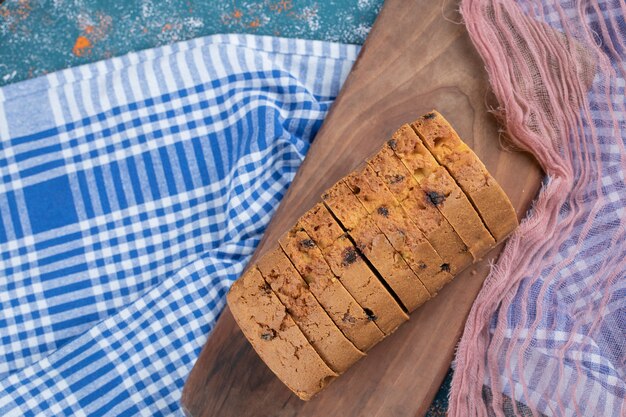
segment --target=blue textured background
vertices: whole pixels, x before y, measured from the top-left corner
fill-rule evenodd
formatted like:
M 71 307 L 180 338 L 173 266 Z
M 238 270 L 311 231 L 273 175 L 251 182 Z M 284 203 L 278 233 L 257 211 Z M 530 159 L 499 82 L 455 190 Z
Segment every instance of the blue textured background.
M 216 33 L 244 33 L 334 41 L 359 44 L 363 42 L 382 4 L 382 0 L 224 0 L 220 1 L 168 0 L 150 0 L 115 2 L 99 0 L 5 0 L 0 9 L 0 85 L 38 76 L 56 70 L 173 42 Z

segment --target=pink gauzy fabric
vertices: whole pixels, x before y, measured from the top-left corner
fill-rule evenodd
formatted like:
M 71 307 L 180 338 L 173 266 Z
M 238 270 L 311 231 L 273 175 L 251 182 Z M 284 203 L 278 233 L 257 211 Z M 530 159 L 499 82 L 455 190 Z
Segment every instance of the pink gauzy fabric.
M 535 155 L 546 175 L 544 184 L 530 212 L 510 240 L 473 306 L 457 350 L 450 402 L 450 416 L 521 415 L 580 416 L 626 416 L 626 189 L 624 184 L 626 124 L 626 3 L 622 0 L 592 1 L 561 1 L 461 0 L 461 12 L 474 45 L 482 57 L 500 107 L 493 112 L 500 117 L 511 143 Z

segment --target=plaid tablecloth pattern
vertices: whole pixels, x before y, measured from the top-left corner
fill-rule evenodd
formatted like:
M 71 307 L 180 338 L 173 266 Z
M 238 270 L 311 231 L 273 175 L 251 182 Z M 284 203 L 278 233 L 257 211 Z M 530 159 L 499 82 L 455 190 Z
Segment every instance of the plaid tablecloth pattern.
M 289 184 L 358 53 L 358 47 L 319 42 L 236 35 L 206 37 L 67 70 L 0 89 L 0 414 L 7 416 L 183 415 L 178 402 L 183 383 L 225 302 L 225 293 L 244 267 Z

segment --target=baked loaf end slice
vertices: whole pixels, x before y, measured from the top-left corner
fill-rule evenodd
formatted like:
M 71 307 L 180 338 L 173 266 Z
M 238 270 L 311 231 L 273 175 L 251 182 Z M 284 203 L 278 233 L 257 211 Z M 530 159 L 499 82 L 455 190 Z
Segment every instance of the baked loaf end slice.
M 469 198 L 484 221 L 487 227 L 497 242 L 503 241 L 518 225 L 515 210 L 505 193 L 470 147 L 461 140 L 457 133 L 441 114 L 434 110 L 415 121 L 412 125 L 430 151 L 441 165 L 445 166 Z
M 393 148 L 394 152 L 407 167 L 426 194 L 429 202 L 443 214 L 467 246 L 474 259 L 478 260 L 492 248 L 495 242 L 478 214 L 465 194 L 450 175 L 445 167 L 441 166 L 422 142 L 422 141 L 409 125 L 403 125 L 393 136 L 394 144 Z
M 336 222 L 323 204 L 318 203 L 304 215 L 300 218 L 299 223 L 320 248 L 331 269 L 336 276 L 364 309 L 369 319 L 375 323 L 385 335 L 391 334 L 399 325 L 408 320 L 408 315 L 404 312 L 388 290 L 364 261 L 346 234 Z
M 233 284 L 227 296 L 227 301 L 234 318 L 257 353 L 275 375 L 292 391 L 303 400 L 308 400 L 321 390 L 337 376 L 324 362 L 305 337 L 276 295 L 262 277 L 259 271 L 254 266 Z
M 365 355 L 360 351 L 346 338 L 317 301 L 300 275 L 280 248 L 276 248 L 262 257 L 259 261 L 257 266 L 265 280 L 271 287 L 308 340 L 332 370 L 340 374 L 344 372 L 354 363 Z
M 380 330 L 370 319 L 364 310 L 335 276 L 316 243 L 301 226 L 296 225 L 279 240 L 281 246 L 302 277 L 307 283 L 311 291 L 336 325 L 353 344 L 360 350 L 365 352 L 382 339 L 384 335 Z

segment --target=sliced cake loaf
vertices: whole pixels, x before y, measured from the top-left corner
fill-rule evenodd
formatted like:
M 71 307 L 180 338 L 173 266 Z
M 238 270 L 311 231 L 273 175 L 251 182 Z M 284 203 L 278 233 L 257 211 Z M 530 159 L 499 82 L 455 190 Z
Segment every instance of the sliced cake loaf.
M 311 238 L 319 247 L 334 274 L 363 308 L 368 316 L 380 329 L 385 335 L 389 335 L 401 324 L 408 319 L 408 315 L 404 312 L 380 280 L 364 261 L 346 234 L 322 203 L 318 203 L 304 215 L 300 219 L 298 224 L 304 228 Z
M 322 200 L 301 217 L 293 228 L 280 239 L 279 244 L 258 260 L 232 287 L 227 297 L 233 316 L 254 348 L 275 374 L 301 399 L 309 399 L 363 356 L 365 352 L 409 318 L 405 311 L 412 311 L 433 297 L 457 273 L 505 238 L 517 225 L 515 213 L 505 194 L 478 159 L 439 113 L 431 112 L 410 125 L 403 125 L 379 151 L 356 170 L 339 181 L 322 196 Z
M 276 248 L 268 253 L 259 260 L 258 267 L 264 279 L 271 287 L 311 344 L 333 371 L 343 373 L 354 363 L 364 356 L 343 334 L 335 324 L 310 291 L 306 283 L 280 248 Z
M 412 125 L 424 143 L 440 164 L 445 167 L 467 195 L 482 218 L 487 227 L 498 243 L 507 237 L 518 225 L 516 213 L 510 201 L 500 186 L 494 179 L 480 160 L 467 144 L 463 142 L 449 123 L 438 112 L 434 110 L 415 121 Z
M 384 336 L 380 329 L 376 326 L 363 309 L 335 276 L 316 244 L 301 226 L 296 225 L 279 240 L 280 245 L 302 277 L 308 285 L 310 290 L 333 321 L 349 340 L 360 350 L 365 352 L 381 340 Z
M 480 259 L 495 243 L 494 239 L 486 228 L 477 212 L 461 189 L 445 168 L 441 166 L 424 145 L 421 140 L 409 125 L 403 125 L 392 137 L 392 149 L 409 170 L 426 194 L 429 202 L 439 210 L 453 227 L 468 248 L 475 260 Z
M 253 267 L 249 270 L 233 284 L 227 296 L 228 303 L 234 318 L 245 335 L 261 358 L 278 378 L 303 400 L 308 400 L 337 376 L 326 364 L 308 341 L 271 288 L 264 280 L 257 268 Z

